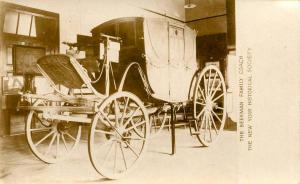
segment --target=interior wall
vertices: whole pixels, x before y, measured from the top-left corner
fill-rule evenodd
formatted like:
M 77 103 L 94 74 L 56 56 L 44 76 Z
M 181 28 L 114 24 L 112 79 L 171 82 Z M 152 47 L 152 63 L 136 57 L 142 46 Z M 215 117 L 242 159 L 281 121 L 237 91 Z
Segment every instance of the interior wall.
M 64 41 L 71 42 L 76 42 L 76 34 L 91 35 L 90 30 L 94 27 L 104 22 L 114 18 L 129 16 L 157 16 L 156 14 L 143 10 L 146 9 L 157 12 L 184 21 L 185 17 L 184 0 L 110 0 L 40 0 L 4 0 L 8 2 L 54 12 L 60 14 L 60 42 Z M 60 50 L 63 54 L 67 46 L 61 45 Z

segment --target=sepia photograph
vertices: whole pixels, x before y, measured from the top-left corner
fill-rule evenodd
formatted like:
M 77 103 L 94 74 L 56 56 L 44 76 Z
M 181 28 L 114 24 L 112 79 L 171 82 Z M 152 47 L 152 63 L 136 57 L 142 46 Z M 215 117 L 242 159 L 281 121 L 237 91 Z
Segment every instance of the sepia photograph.
M 231 184 L 258 183 L 300 183 L 300 1 L 200 0 L 2 0 L 0 3 L 0 107 L 0 183 L 7 184 L 30 183 L 109 183 L 114 184 L 131 183 L 184 184 L 227 183 Z

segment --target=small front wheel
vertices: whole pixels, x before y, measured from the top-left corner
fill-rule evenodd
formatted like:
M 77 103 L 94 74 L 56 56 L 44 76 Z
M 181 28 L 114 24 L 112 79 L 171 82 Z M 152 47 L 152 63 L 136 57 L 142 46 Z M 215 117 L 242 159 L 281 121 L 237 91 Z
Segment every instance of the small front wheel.
M 31 110 L 28 116 L 26 124 L 26 136 L 28 144 L 34 155 L 41 160 L 47 163 L 55 163 L 68 157 L 72 152 L 76 146 L 79 142 L 81 135 L 81 126 L 79 123 L 47 119 L 43 115 L 43 110 Z M 48 102 L 42 100 L 38 100 L 33 106 L 37 109 L 41 106 L 41 109 L 46 106 Z

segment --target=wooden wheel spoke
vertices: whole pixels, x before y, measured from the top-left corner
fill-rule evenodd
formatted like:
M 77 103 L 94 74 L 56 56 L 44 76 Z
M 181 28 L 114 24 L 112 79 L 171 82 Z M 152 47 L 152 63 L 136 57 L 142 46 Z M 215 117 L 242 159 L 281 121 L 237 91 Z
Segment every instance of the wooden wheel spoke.
M 101 145 L 97 145 L 96 149 L 95 147 L 95 153 L 96 153 L 100 150 L 102 149 L 99 149 L 109 144 L 111 144 L 115 141 L 117 140 L 114 139 L 110 139 L 106 141 L 102 144 Z
M 211 111 L 214 116 L 220 121 L 221 124 L 222 122 L 222 121 L 214 111 Z
M 114 100 L 118 107 L 118 109 L 119 111 L 117 112 L 121 112 L 121 110 L 120 103 L 122 103 L 116 100 Z
M 30 129 L 31 133 L 40 132 L 52 129 L 51 127 L 46 127 L 44 128 L 38 128 Z
M 135 110 L 129 118 L 130 119 L 126 119 L 128 120 L 124 123 L 124 127 L 125 127 L 129 124 L 131 120 L 138 111 L 139 110 L 142 108 L 140 107 L 136 108 Z
M 196 101 L 196 104 L 198 104 L 202 106 L 205 106 L 207 104 L 200 102 Z
M 220 81 L 218 85 L 214 90 L 213 94 L 211 94 L 211 98 L 213 98 L 217 91 L 217 89 L 221 86 L 222 82 Z
M 206 74 L 204 74 L 203 77 L 203 81 L 205 93 L 205 97 L 209 96 L 208 95 L 208 87 L 206 83 L 205 85 L 206 79 Z
M 214 127 L 216 133 L 218 136 L 218 131 L 215 123 L 213 117 L 211 113 L 209 115 L 210 120 L 211 118 L 212 124 Z
M 211 127 L 211 121 L 208 115 L 208 121 L 207 119 L 209 128 L 208 131 L 209 129 L 210 141 L 212 141 Z
M 126 170 L 129 169 L 127 167 L 126 158 L 125 157 L 123 148 L 121 143 L 119 143 L 119 145 L 121 152 L 123 160 Z
M 119 106 L 117 101 L 115 98 L 114 103 L 114 110 L 115 118 L 115 122 L 118 127 L 119 123 L 119 120 L 118 119 L 120 112 L 120 106 L 118 109 L 117 106 Z
M 210 87 L 209 89 L 210 83 L 211 69 L 209 69 L 209 75 L 207 85 L 207 93 L 210 94 Z
M 203 107 L 202 109 L 198 115 L 197 114 L 196 119 L 199 119 L 202 114 L 203 114 L 205 109 Z
M 103 111 L 100 111 L 100 112 L 102 116 L 102 118 L 103 116 L 105 120 L 106 118 L 106 120 L 111 127 L 115 128 L 115 127 L 111 121 L 109 119 L 107 115 L 105 115 Z
M 224 110 L 224 108 L 222 107 L 217 107 L 219 106 L 215 107 L 215 109 L 219 109 Z
M 113 132 L 109 132 L 104 130 L 99 129 L 95 129 L 95 132 L 109 135 L 114 135 L 114 133 Z
M 144 134 L 143 135 L 144 131 L 144 128 L 146 127 L 141 127 L 141 130 L 136 129 L 133 131 L 134 135 L 138 135 L 134 137 L 133 138 L 132 136 L 133 140 L 138 140 L 138 138 L 141 138 L 142 140 L 146 140 Z
M 54 141 L 57 135 L 58 134 L 54 134 L 49 144 L 45 153 L 45 155 L 48 155 L 49 151 L 50 151 Z
M 103 165 L 104 166 L 109 156 L 114 144 L 116 144 L 116 142 L 109 141 L 111 142 L 108 141 L 102 145 L 101 144 L 101 148 L 104 144 L 105 146 L 107 142 L 108 145 L 108 143 L 112 143 L 111 144 L 108 151 L 107 151 L 103 161 L 101 165 Z
M 76 141 L 76 140 L 72 135 L 67 132 L 65 134 L 73 140 Z
M 213 99 L 212 98 L 212 102 L 214 102 L 220 98 L 224 96 L 224 93 L 221 94 L 217 97 Z
M 145 123 L 146 123 L 146 121 L 142 121 L 138 123 L 137 124 L 131 121 L 130 121 L 132 125 L 131 127 L 125 129 L 124 132 L 128 132 L 133 129 L 135 129 L 137 132 L 137 127 L 141 126 L 142 125 Z
M 35 144 L 35 146 L 37 146 L 45 140 L 51 135 L 55 132 L 53 131 L 50 132 L 44 137 Z
M 59 142 L 60 138 L 60 134 L 57 134 L 57 137 L 56 144 L 57 142 L 56 147 L 56 158 L 58 158 L 59 152 L 59 144 L 60 140 Z
M 205 113 L 205 122 L 204 120 L 205 124 L 204 136 L 204 140 L 206 140 L 206 136 L 207 128 L 207 115 Z
M 133 153 L 138 159 L 139 156 L 131 146 L 132 145 L 128 144 L 125 140 L 124 142 Z
M 117 135 L 118 133 L 120 137 L 124 137 L 122 135 L 116 127 L 115 126 L 114 127 L 112 123 L 106 115 L 105 117 L 102 111 L 99 112 L 103 115 L 101 116 L 104 117 L 112 128 L 117 132 Z
M 204 98 L 202 99 L 206 100 L 206 96 L 204 95 L 203 91 L 199 85 L 197 89 L 199 94 L 200 91 L 200 95 Z
M 138 123 L 135 122 L 131 120 L 131 122 L 132 126 L 127 128 L 130 130 L 125 129 L 124 132 L 129 132 L 133 129 L 134 129 L 133 133 L 134 133 L 138 136 L 142 138 L 143 138 L 143 132 L 142 132 L 144 127 L 142 125 L 147 121 L 142 121 Z M 138 126 L 139 128 L 141 125 L 141 130 L 139 130 Z
M 61 137 L 63 141 L 64 146 L 67 152 L 69 152 L 69 149 L 68 149 L 66 141 L 64 137 L 64 134 L 61 134 Z
M 211 94 L 211 93 L 215 84 L 216 76 L 217 76 L 217 72 L 214 73 L 214 78 L 212 84 L 210 88 L 210 96 Z
M 115 146 L 115 152 L 114 156 L 115 154 L 114 159 L 114 166 L 113 173 L 117 172 L 116 171 L 117 163 L 117 155 L 118 149 L 118 145 L 116 144 L 118 144 L 116 141 Z
M 115 126 L 113 126 L 112 122 L 111 122 L 106 115 L 105 117 L 102 111 L 99 112 L 102 114 L 102 118 L 103 117 L 107 120 L 109 124 L 117 133 L 118 135 L 119 133 L 120 137 L 123 137 L 121 133 L 119 131 Z
M 125 105 L 123 111 L 121 120 L 120 124 L 123 124 L 124 119 L 128 105 L 129 101 L 129 98 L 127 96 L 125 103 Z
M 205 118 L 205 114 L 203 117 L 203 119 L 202 117 L 200 124 L 201 122 L 199 132 L 202 128 L 204 123 Z

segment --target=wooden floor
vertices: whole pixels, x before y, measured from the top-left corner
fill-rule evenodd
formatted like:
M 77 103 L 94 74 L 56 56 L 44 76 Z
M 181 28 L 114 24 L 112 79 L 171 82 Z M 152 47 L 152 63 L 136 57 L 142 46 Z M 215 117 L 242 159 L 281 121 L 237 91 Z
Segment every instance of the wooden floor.
M 71 157 L 61 163 L 53 164 L 45 164 L 34 157 L 26 143 L 24 135 L 5 137 L 0 138 L 1 155 L 0 166 L 0 183 L 11 184 L 40 183 L 38 184 L 53 183 L 96 183 L 100 182 L 116 184 L 119 183 L 149 183 L 153 184 L 166 183 L 178 184 L 187 183 L 237 183 L 237 144 L 236 131 L 225 130 L 222 136 L 214 146 L 210 147 L 201 147 L 197 139 L 189 135 L 189 128 L 176 128 L 176 145 L 177 151 L 175 155 L 171 156 L 171 139 L 170 132 L 166 129 L 150 141 L 147 152 L 136 169 L 125 178 L 118 180 L 107 180 L 101 177 L 94 169 L 89 161 L 87 145 L 87 135 L 84 135 L 77 149 Z

